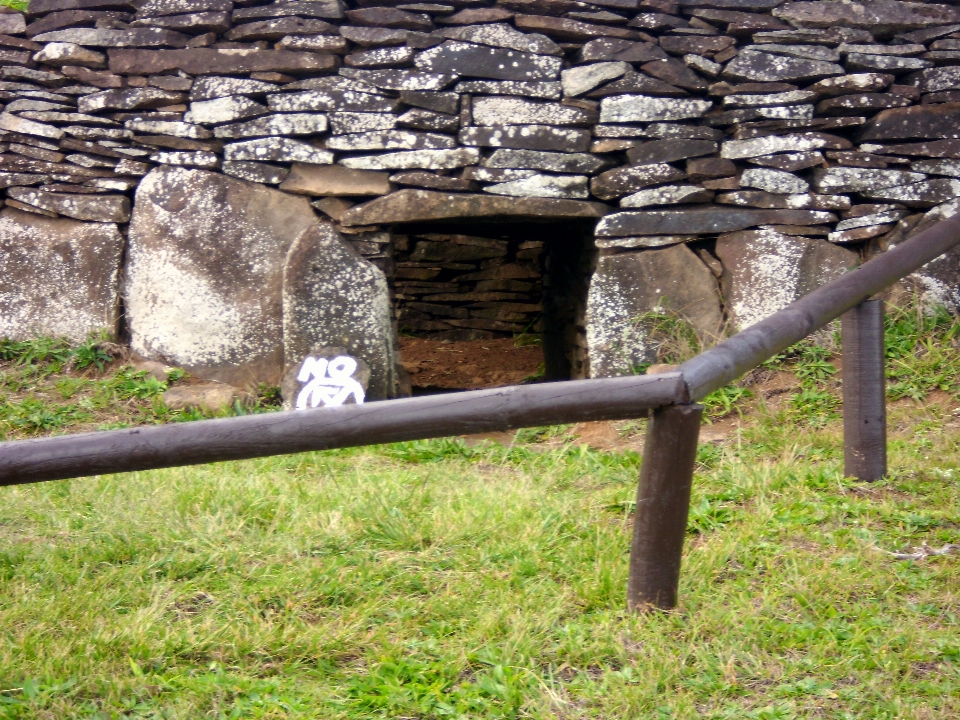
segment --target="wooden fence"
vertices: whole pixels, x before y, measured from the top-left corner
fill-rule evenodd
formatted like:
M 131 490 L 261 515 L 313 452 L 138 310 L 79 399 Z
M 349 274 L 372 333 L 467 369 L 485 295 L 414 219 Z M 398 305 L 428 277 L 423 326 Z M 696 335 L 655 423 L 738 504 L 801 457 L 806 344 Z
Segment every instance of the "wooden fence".
M 629 608 L 675 607 L 702 407 L 695 403 L 842 315 L 845 473 L 867 481 L 879 479 L 886 471 L 883 303 L 871 297 L 960 243 L 960 215 L 923 232 L 679 366 L 675 372 L 656 375 L 587 380 L 501 388 L 345 406 L 90 433 L 0 443 L 0 486 L 264 456 L 576 422 L 650 417 L 638 489 L 627 598 Z

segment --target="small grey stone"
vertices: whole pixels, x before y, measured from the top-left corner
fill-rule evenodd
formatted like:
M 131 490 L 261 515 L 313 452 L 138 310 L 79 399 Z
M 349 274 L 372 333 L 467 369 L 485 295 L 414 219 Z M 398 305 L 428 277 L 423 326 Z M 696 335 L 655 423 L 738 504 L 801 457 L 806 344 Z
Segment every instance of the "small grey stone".
M 460 126 L 460 120 L 458 116 L 439 113 L 420 108 L 412 108 L 396 118 L 397 126 L 420 130 L 455 133 Z
M 71 28 L 37 35 L 32 39 L 36 42 L 54 42 L 73 43 L 87 47 L 132 48 L 164 47 L 183 48 L 190 39 L 189 35 L 159 28 L 138 28 L 127 30 L 84 28 Z
M 61 67 L 65 65 L 74 65 L 92 68 L 102 68 L 106 67 L 107 58 L 104 54 L 85 48 L 73 43 L 51 42 L 33 56 L 35 62 Z
M 607 163 L 598 157 L 584 153 L 568 153 L 515 149 L 499 149 L 483 162 L 484 166 L 490 168 L 531 169 L 562 173 L 592 173 L 604 167 Z
M 607 171 L 594 178 L 591 183 L 591 191 L 598 198 L 602 200 L 609 200 L 632 193 L 649 186 L 667 183 L 686 178 L 686 173 L 670 165 L 662 163 L 651 164 L 622 167 Z
M 554 175 L 547 175 L 537 174 L 526 178 L 484 187 L 482 191 L 493 194 L 520 197 L 546 197 L 583 199 L 589 196 L 586 176 Z
M 910 184 L 902 184 L 875 189 L 860 191 L 863 196 L 870 199 L 899 203 L 912 207 L 931 207 L 960 196 L 960 180 L 952 178 L 936 178 L 927 181 Z
M 604 83 L 621 77 L 632 68 L 626 62 L 601 62 L 593 64 L 579 66 L 561 71 L 561 83 L 564 95 L 574 97 L 586 93 Z
M 778 170 L 763 168 L 752 168 L 744 171 L 740 179 L 740 186 L 759 189 L 770 193 L 791 194 L 806 193 L 809 189 L 809 184 L 804 180 L 790 173 Z
M 482 97 L 474 99 L 472 110 L 474 124 L 490 126 L 543 124 L 556 125 L 589 125 L 597 119 L 595 114 L 581 108 L 553 103 L 547 103 L 515 97 Z
M 542 34 L 520 32 L 508 24 L 502 23 L 477 25 L 440 30 L 440 34 L 448 38 L 535 54 L 560 56 L 563 52 L 562 48 Z
M 0 113 L 0 130 L 56 139 L 60 139 L 64 134 L 62 130 L 53 126 L 31 121 L 8 113 Z
M 828 146 L 829 142 L 816 134 L 808 133 L 806 134 L 791 134 L 780 136 L 769 136 L 744 140 L 731 140 L 723 143 L 721 149 L 721 157 L 728 159 L 738 159 L 749 158 L 783 152 L 801 152 L 820 149 Z
M 345 158 L 339 162 L 346 167 L 357 169 L 385 170 L 400 169 L 450 169 L 476 164 L 480 159 L 480 151 L 474 148 L 460 148 L 449 150 L 419 150 L 404 152 L 397 152 L 374 156 L 361 156 Z
M 180 93 L 163 90 L 157 88 L 145 87 L 138 88 L 113 89 L 92 93 L 83 97 L 78 100 L 78 110 L 83 113 L 92 113 L 104 110 L 123 110 L 146 109 L 160 107 L 183 101 L 184 96 Z
M 393 129 L 397 123 L 397 115 L 385 113 L 334 112 L 329 115 L 331 132 L 335 135 Z
M 559 100 L 562 96 L 562 85 L 558 82 L 539 81 L 535 82 L 512 81 L 471 80 L 459 82 L 454 89 L 455 93 L 474 95 L 482 94 L 489 95 L 513 95 L 537 98 Z
M 328 126 L 327 116 L 322 114 L 306 113 L 294 113 L 263 116 L 243 123 L 222 125 L 214 129 L 214 134 L 217 138 L 234 139 L 254 137 L 300 135 L 309 135 L 318 134 L 326 131 Z
M 660 187 L 644 189 L 620 199 L 619 204 L 621 208 L 637 208 L 651 206 L 676 204 L 692 202 L 708 202 L 713 199 L 714 193 L 694 185 L 666 185 Z
M 942 67 L 925 69 L 920 75 L 920 90 L 924 93 L 929 93 L 960 89 L 960 66 Z
M 888 223 L 897 222 L 903 214 L 898 210 L 889 211 L 856 217 L 843 220 L 836 224 L 835 231 L 843 231 L 863 227 Z
M 397 100 L 368 93 L 349 90 L 315 90 L 305 92 L 268 95 L 267 99 L 270 109 L 276 112 L 310 112 L 339 110 L 361 112 L 392 112 L 399 104 Z
M 388 173 L 346 168 L 341 165 L 314 165 L 294 163 L 289 177 L 283 182 L 281 189 L 287 192 L 313 196 L 377 196 L 387 194 L 394 189 L 390 183 Z
M 681 58 L 686 66 L 711 78 L 717 77 L 723 69 L 722 65 L 699 55 L 687 54 Z
M 460 130 L 458 140 L 462 145 L 488 147 L 500 147 L 535 150 L 550 150 L 570 152 L 582 152 L 588 150 L 590 145 L 590 131 L 585 129 L 561 128 L 545 125 L 515 125 L 502 127 L 466 127 Z
M 228 144 L 224 147 L 224 159 L 232 161 L 248 160 L 272 162 L 300 162 L 324 165 L 333 163 L 333 154 L 308 143 L 283 137 L 267 137 L 259 139 Z
M 458 76 L 451 74 L 420 72 L 409 70 L 365 70 L 350 68 L 343 68 L 339 71 L 342 76 L 362 81 L 378 88 L 395 91 L 412 90 L 442 90 L 456 80 Z
M 352 151 L 375 150 L 408 150 L 431 149 L 450 149 L 456 146 L 455 140 L 447 135 L 399 130 L 384 130 L 333 136 L 326 140 L 326 148 L 334 150 Z
M 386 48 L 374 48 L 352 53 L 344 58 L 344 62 L 348 67 L 363 68 L 375 68 L 402 67 L 411 65 L 416 54 L 414 49 L 407 47 L 388 47 Z
M 956 159 L 934 159 L 932 160 L 922 160 L 911 163 L 911 170 L 920 173 L 927 173 L 933 175 L 942 175 L 960 178 L 960 160 Z
M 81 195 L 47 192 L 38 189 L 10 187 L 7 191 L 8 197 L 33 206 L 75 219 L 100 222 L 126 223 L 130 218 L 130 202 L 127 197 L 120 195 Z
M 854 53 L 872 55 L 888 55 L 905 57 L 919 55 L 926 51 L 926 47 L 922 44 L 915 44 L 917 43 L 897 45 L 841 43 L 836 50 L 841 54 L 846 55 Z
M 157 164 L 199 168 L 211 170 L 217 168 L 220 163 L 219 157 L 214 153 L 207 151 L 165 151 L 151 154 L 149 159 Z
M 598 224 L 595 232 L 597 236 L 611 237 L 622 236 L 675 234 L 713 234 L 721 232 L 730 232 L 763 225 L 814 225 L 836 221 L 836 216 L 829 212 L 810 210 L 776 209 L 744 209 L 719 206 L 705 206 L 683 210 L 664 210 L 660 211 L 620 212 L 605 216 Z
M 814 170 L 812 185 L 815 192 L 830 193 L 864 192 L 903 185 L 908 185 L 924 181 L 927 177 L 920 173 L 890 169 L 884 169 L 849 167 L 835 167 Z
M 816 80 L 836 75 L 842 75 L 846 72 L 843 67 L 835 63 L 776 55 L 763 52 L 745 52 L 740 54 L 725 66 L 722 76 L 727 79 L 740 81 L 767 82 L 799 81 Z
M 243 96 L 229 96 L 211 100 L 192 102 L 189 110 L 184 116 L 184 122 L 193 123 L 222 124 L 269 113 L 269 108 Z
M 784 92 L 767 94 L 732 94 L 724 96 L 722 101 L 725 108 L 769 106 L 786 106 L 809 102 L 817 97 L 817 93 L 806 90 L 797 90 Z
M 125 127 L 132 131 L 149 134 L 168 135 L 174 137 L 197 139 L 209 139 L 214 135 L 207 129 L 199 125 L 181 122 L 171 121 L 137 120 L 129 120 L 125 122 Z
M 349 47 L 347 40 L 343 37 L 318 35 L 312 36 L 301 36 L 293 35 L 284 37 L 276 44 L 281 49 L 340 54 L 346 53 Z
M 262 163 L 247 161 L 240 161 L 236 162 L 226 161 L 222 163 L 221 171 L 226 175 L 257 183 L 275 185 L 284 181 L 289 173 L 287 169 Z
M 758 32 L 753 34 L 753 42 L 759 44 L 820 44 L 834 47 L 843 42 L 855 42 L 870 43 L 874 41 L 871 33 L 865 30 L 846 27 L 830 27 L 828 28 L 801 28 Z
M 463 174 L 463 179 L 485 182 L 493 182 L 498 183 L 527 178 L 537 174 L 535 170 L 528 170 L 497 168 L 476 167 L 469 167 L 464 169 Z
M 874 73 L 863 73 L 859 74 L 852 74 L 824 79 L 808 87 L 807 90 L 821 96 L 829 96 L 842 95 L 861 92 L 875 92 L 886 88 L 894 79 L 894 75 Z
M 816 60 L 836 63 L 840 61 L 841 53 L 836 49 L 823 46 L 803 44 L 802 45 L 788 44 L 768 43 L 757 45 L 749 45 L 742 48 L 741 52 L 764 52 L 776 55 L 783 55 L 812 60 Z
M 896 74 L 915 71 L 933 67 L 934 63 L 929 60 L 910 57 L 898 57 L 890 55 L 871 55 L 856 53 L 850 53 L 846 58 L 846 68 L 851 72 L 865 71 L 869 72 L 873 71 L 888 72 Z
M 276 84 L 245 78 L 224 77 L 216 76 L 204 76 L 196 79 L 192 86 L 189 99 L 194 102 L 239 95 L 262 94 L 274 92 L 280 87 Z
M 434 73 L 442 73 L 460 76 L 465 75 L 483 78 L 522 81 L 554 80 L 559 76 L 562 63 L 561 58 L 527 53 L 514 50 L 488 47 L 461 42 L 450 41 L 422 52 L 415 59 L 415 66 L 423 72 Z
M 632 95 L 605 97 L 601 102 L 600 123 L 657 122 L 702 117 L 712 106 L 711 101 L 695 99 L 679 99 Z

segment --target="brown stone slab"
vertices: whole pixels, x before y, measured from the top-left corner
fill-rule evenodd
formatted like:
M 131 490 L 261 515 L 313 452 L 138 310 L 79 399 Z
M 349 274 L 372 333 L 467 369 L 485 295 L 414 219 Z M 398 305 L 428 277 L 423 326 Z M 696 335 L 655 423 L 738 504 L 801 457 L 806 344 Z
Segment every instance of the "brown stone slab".
M 341 218 L 341 224 L 348 226 L 458 219 L 521 218 L 551 220 L 582 218 L 598 218 L 610 212 L 610 207 L 600 203 L 565 199 L 502 197 L 473 194 L 452 194 L 413 189 L 399 191 L 348 210 Z
M 808 225 L 836 221 L 836 216 L 829 212 L 821 211 L 781 209 L 759 210 L 747 210 L 719 207 L 676 211 L 623 212 L 607 216 L 598 224 L 596 232 L 597 236 L 617 237 L 634 235 L 693 234 L 711 234 L 736 231 L 756 226 L 777 224 L 792 225 Z
M 862 141 L 897 139 L 929 139 L 936 140 L 960 138 L 960 103 L 945 103 L 936 105 L 926 105 L 886 110 L 879 113 L 866 125 L 861 136 Z
M 286 73 L 319 72 L 334 72 L 340 63 L 337 56 L 251 48 L 247 50 L 223 50 L 208 48 L 195 48 L 178 50 L 135 50 L 121 49 L 108 51 L 110 71 L 126 75 L 144 75 L 159 74 L 178 69 L 190 74 L 200 75 L 219 74 L 232 74 L 269 71 Z

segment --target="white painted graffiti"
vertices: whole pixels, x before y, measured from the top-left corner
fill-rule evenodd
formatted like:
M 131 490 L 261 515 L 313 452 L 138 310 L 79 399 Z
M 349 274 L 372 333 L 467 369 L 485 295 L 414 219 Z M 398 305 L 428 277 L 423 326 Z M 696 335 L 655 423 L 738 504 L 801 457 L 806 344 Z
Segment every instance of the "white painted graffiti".
M 296 403 L 296 409 L 315 408 L 321 406 L 341 406 L 352 394 L 357 404 L 363 404 L 365 395 L 362 385 L 352 377 L 357 367 L 356 360 L 348 356 L 339 356 L 331 360 L 309 357 L 305 359 L 298 376 L 298 380 L 306 384 L 299 393 Z

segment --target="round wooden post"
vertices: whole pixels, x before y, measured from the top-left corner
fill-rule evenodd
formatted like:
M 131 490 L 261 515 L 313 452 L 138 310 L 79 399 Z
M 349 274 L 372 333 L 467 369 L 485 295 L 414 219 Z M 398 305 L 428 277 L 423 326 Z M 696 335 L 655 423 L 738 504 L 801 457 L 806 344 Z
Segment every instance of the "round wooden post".
M 653 608 L 668 609 L 676 607 L 682 550 L 685 536 L 700 423 L 703 407 L 694 403 L 660 408 L 650 412 L 644 450 L 644 456 L 637 493 L 627 598 L 629 609 L 642 611 Z
M 887 472 L 884 352 L 884 309 L 882 300 L 867 300 L 841 316 L 843 373 L 844 467 L 845 475 L 864 481 L 874 481 L 883 477 Z

